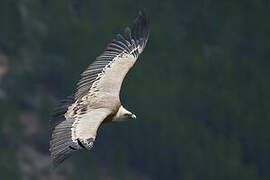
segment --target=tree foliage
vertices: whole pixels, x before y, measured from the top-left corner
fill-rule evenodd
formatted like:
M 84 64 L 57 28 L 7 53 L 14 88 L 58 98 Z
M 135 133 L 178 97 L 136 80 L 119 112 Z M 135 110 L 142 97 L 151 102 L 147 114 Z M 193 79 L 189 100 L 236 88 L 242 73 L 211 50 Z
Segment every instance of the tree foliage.
M 34 178 L 48 175 L 49 165 L 39 166 L 35 162 L 41 160 L 34 157 L 27 163 L 19 155 L 23 147 L 30 147 L 44 158 L 44 163 L 48 164 L 48 151 L 49 133 L 47 125 L 55 101 L 65 97 L 73 92 L 80 73 L 99 55 L 116 34 L 123 31 L 124 27 L 130 26 L 138 11 L 146 8 L 151 18 L 151 32 L 147 47 L 124 81 L 121 92 L 122 102 L 138 116 L 137 121 L 104 125 L 99 130 L 96 143 L 92 152 L 79 152 L 59 168 L 58 173 L 62 176 L 72 179 L 102 179 L 108 176 L 114 179 L 229 179 L 260 179 L 265 180 L 270 178 L 270 147 L 269 138 L 270 98 L 269 69 L 270 15 L 269 2 L 265 0 L 236 1 L 232 0 L 222 1 L 207 0 L 203 1 L 178 1 L 174 0 L 162 1 L 122 1 L 83 1 L 75 0 L 63 1 L 41 0 L 1 0 L 0 5 L 0 53 L 8 58 L 8 73 L 1 77 L 0 86 L 6 94 L 6 98 L 0 100 L 0 148 L 0 173 L 6 179 L 18 179 L 20 176 Z M 26 128 L 34 126 L 30 120 L 28 124 L 21 120 L 23 113 L 35 112 L 36 130 L 29 134 Z M 29 174 L 25 166 L 33 168 Z

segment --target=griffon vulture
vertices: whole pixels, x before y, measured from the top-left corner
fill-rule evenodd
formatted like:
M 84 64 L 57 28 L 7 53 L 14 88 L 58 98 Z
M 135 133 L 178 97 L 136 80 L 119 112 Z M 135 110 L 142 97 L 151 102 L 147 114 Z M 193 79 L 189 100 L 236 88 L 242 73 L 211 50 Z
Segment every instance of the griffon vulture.
M 101 123 L 127 120 L 136 118 L 136 116 L 124 108 L 121 104 L 119 96 L 122 81 L 129 70 L 134 64 L 139 55 L 143 50 L 147 42 L 149 34 L 149 19 L 144 12 L 140 12 L 134 22 L 131 30 L 127 27 L 122 35 L 118 34 L 114 40 L 109 44 L 101 55 L 97 57 L 95 61 L 81 74 L 81 78 L 77 84 L 77 90 L 75 94 L 60 102 L 53 112 L 51 123 L 52 133 L 50 144 L 50 150 L 54 168 L 70 156 L 74 152 L 81 149 L 91 149 L 96 138 L 97 130 Z

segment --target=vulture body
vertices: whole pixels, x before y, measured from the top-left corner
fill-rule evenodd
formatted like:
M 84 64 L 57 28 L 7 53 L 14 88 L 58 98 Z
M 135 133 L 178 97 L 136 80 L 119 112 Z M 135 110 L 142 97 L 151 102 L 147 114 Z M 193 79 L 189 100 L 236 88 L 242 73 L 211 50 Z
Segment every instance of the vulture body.
M 136 118 L 136 116 L 124 108 L 121 104 L 119 95 L 122 82 L 126 74 L 136 61 L 139 55 L 143 50 L 147 42 L 149 34 L 149 19 L 144 12 L 139 12 L 139 14 L 135 20 L 132 29 L 126 28 L 122 36 L 120 33 L 116 37 L 107 47 L 101 55 L 81 74 L 81 78 L 77 84 L 77 90 L 75 94 L 60 102 L 53 112 L 52 119 L 50 123 L 52 128 L 52 134 L 50 144 L 50 151 L 53 162 L 53 166 L 56 167 L 66 159 L 71 156 L 73 152 L 82 149 L 91 149 L 96 138 L 97 130 L 101 123 L 126 120 Z

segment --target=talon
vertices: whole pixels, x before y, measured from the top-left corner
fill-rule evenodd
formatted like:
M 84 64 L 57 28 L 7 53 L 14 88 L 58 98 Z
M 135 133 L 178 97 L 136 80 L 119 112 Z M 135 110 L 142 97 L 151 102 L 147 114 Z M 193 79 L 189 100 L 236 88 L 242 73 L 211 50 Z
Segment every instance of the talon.
M 86 141 L 88 145 L 89 148 L 92 148 L 94 143 L 94 138 L 90 138 L 86 139 Z

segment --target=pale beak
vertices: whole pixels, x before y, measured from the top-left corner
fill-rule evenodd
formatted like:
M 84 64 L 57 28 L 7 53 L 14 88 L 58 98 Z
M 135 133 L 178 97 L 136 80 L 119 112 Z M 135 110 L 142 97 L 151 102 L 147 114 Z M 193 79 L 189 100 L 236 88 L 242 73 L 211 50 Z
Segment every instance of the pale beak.
M 132 114 L 131 118 L 134 119 L 136 119 L 136 115 L 134 114 Z

